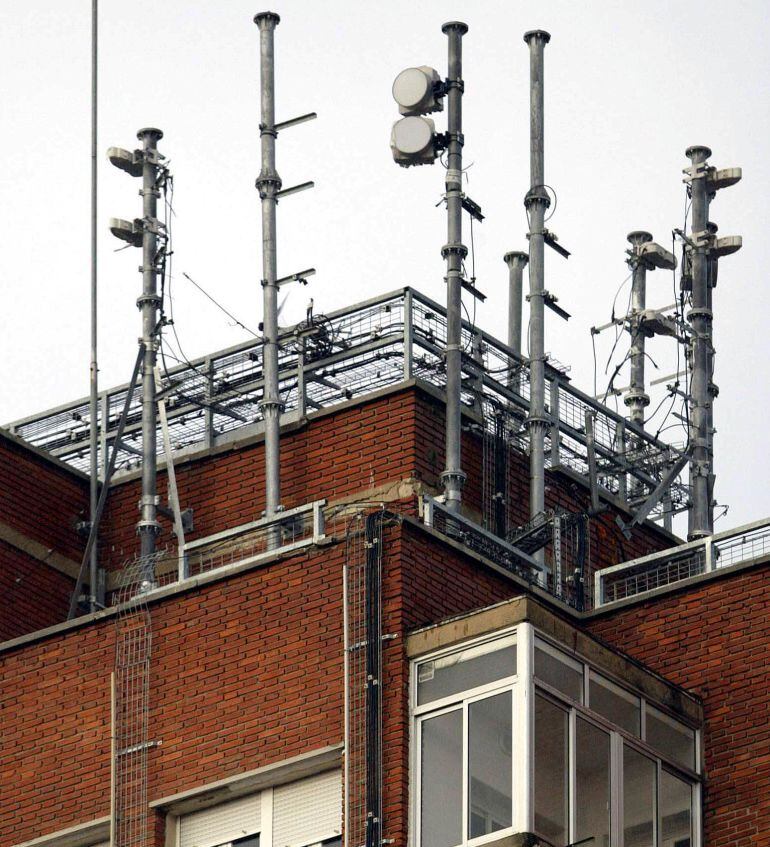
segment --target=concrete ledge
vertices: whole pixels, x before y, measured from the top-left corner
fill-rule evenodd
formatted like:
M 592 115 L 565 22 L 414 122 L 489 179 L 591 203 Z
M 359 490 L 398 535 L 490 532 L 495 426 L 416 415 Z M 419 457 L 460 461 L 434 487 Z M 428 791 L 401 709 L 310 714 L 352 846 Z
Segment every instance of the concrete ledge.
M 37 838 L 29 841 L 18 843 L 13 847 L 88 847 L 110 839 L 110 817 L 106 816 L 89 822 L 75 825 Z
M 319 749 L 286 760 L 249 771 L 193 789 L 149 802 L 150 808 L 178 816 L 219 804 L 270 787 L 274 787 L 340 767 L 344 747 L 344 743 Z

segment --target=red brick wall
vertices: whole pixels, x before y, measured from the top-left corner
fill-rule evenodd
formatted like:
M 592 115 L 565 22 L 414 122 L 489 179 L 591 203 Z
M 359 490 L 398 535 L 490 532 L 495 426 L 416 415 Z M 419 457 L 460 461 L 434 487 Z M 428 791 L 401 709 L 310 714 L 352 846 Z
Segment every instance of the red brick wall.
M 76 522 L 88 518 L 88 481 L 64 468 L 59 467 L 0 435 L 0 520 L 33 539 L 72 559 L 80 559 L 85 544 L 76 531 Z
M 9 544 L 0 540 L 0 596 L 2 600 L 2 610 L 0 614 L 0 642 L 49 626 L 66 618 L 70 599 L 74 586 L 73 580 Z
M 303 429 L 286 434 L 281 441 L 282 502 L 286 509 L 322 498 L 332 501 L 415 475 L 415 434 L 418 398 L 416 392 L 407 390 L 314 419 Z M 194 508 L 195 529 L 189 540 L 258 519 L 264 507 L 264 445 L 257 444 L 180 464 L 176 469 L 181 506 Z M 115 487 L 110 496 L 101 547 L 103 560 L 110 569 L 119 568 L 125 560 L 139 552 L 135 529 L 141 482 L 136 480 Z M 165 521 L 160 543 L 174 544 L 169 523 Z M 165 476 L 159 475 L 160 490 L 165 499 Z
M 341 743 L 343 734 L 341 569 L 345 545 L 337 545 L 190 591 L 151 606 L 152 632 L 150 739 L 163 742 L 149 753 L 149 799 L 156 799 L 328 745 Z M 0 847 L 6 846 L 109 814 L 109 746 L 110 673 L 114 666 L 116 621 L 112 618 L 0 655 L 0 726 Z
M 75 529 L 77 522 L 88 517 L 88 482 L 65 468 L 59 467 L 0 434 L 0 521 L 28 538 L 77 562 L 81 560 L 84 542 Z M 65 618 L 74 581 L 13 546 L 0 541 L 0 588 L 4 601 L 0 609 L 0 641 L 54 624 Z
M 768 587 L 770 564 L 746 572 L 652 600 L 592 621 L 588 627 L 593 633 L 703 698 L 705 710 L 705 844 L 711 847 L 757 847 L 770 844 L 770 673 L 767 656 L 770 645 L 770 614 L 768 610 Z

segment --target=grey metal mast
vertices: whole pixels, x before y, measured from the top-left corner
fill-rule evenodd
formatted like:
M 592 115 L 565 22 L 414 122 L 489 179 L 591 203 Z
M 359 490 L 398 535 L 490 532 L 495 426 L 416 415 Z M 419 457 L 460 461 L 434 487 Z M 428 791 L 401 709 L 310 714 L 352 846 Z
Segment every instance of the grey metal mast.
M 140 507 L 141 515 L 137 528 L 140 538 L 142 558 L 154 555 L 160 527 L 157 518 L 159 499 L 157 495 L 157 448 L 156 444 L 157 412 L 155 374 L 158 344 L 158 315 L 161 299 L 157 291 L 158 255 L 158 235 L 157 202 L 160 192 L 158 185 L 158 160 L 157 143 L 164 136 L 161 130 L 154 128 L 143 128 L 136 135 L 142 143 L 142 188 L 140 192 L 143 198 L 142 267 L 143 291 L 137 303 L 142 315 L 142 334 L 141 343 L 145 345 L 142 372 L 142 486 Z M 147 559 L 143 577 L 150 582 L 154 580 L 153 565 Z
M 509 270 L 508 332 L 507 339 L 508 346 L 517 353 L 521 355 L 523 285 L 522 281 L 523 271 L 529 260 L 527 252 L 513 251 L 505 254 L 503 258 Z M 520 386 L 520 378 L 518 374 L 518 361 L 511 360 L 508 382 L 509 387 L 518 391 Z
M 633 231 L 626 237 L 632 246 L 628 262 L 632 271 L 631 312 L 628 329 L 631 334 L 630 365 L 630 388 L 623 402 L 629 408 L 631 421 L 643 427 L 645 418 L 645 410 L 651 401 L 645 390 L 645 345 L 646 337 L 642 328 L 643 314 L 646 307 L 646 282 L 647 264 L 642 255 L 641 246 L 652 241 L 652 234 L 645 231 Z
M 464 86 L 462 75 L 462 37 L 469 30 L 465 23 L 453 21 L 442 25 L 442 32 L 448 36 L 447 115 L 447 147 L 446 194 L 448 229 L 448 239 L 442 250 L 442 257 L 446 260 L 447 270 L 446 409 L 446 465 L 441 477 L 444 487 L 446 506 L 453 511 L 460 511 L 465 474 L 461 468 L 461 376 L 462 360 L 461 325 L 462 263 L 467 254 L 467 248 L 462 242 L 462 151 L 464 140 L 462 133 L 462 98 Z
M 274 93 L 274 31 L 281 19 L 278 15 L 270 11 L 257 14 L 254 18 L 260 33 L 261 170 L 256 182 L 261 202 L 262 218 L 262 250 L 263 272 L 261 283 L 263 290 L 263 347 L 264 393 L 261 403 L 265 429 L 265 517 L 273 517 L 280 509 L 280 415 L 283 407 L 278 388 L 278 354 L 276 213 L 277 195 L 281 188 L 281 181 L 275 167 L 275 143 L 277 135 L 275 124 Z
M 710 459 L 709 407 L 711 403 L 710 393 L 713 349 L 712 342 L 712 314 L 709 304 L 708 277 L 709 273 L 708 238 L 698 237 L 707 233 L 709 198 L 707 187 L 707 170 L 704 166 L 712 152 L 707 146 L 695 145 L 687 149 L 686 154 L 691 160 L 693 168 L 691 183 L 692 207 L 691 211 L 692 251 L 692 307 L 687 316 L 692 328 L 691 353 L 691 439 L 693 448 L 690 469 L 690 481 L 692 504 L 689 514 L 689 536 L 692 540 L 713 534 L 713 509 L 710 493 L 712 486 L 710 478 L 712 471 Z
M 544 451 L 545 435 L 550 421 L 545 412 L 545 355 L 544 322 L 545 289 L 544 282 L 544 216 L 550 203 L 544 183 L 544 114 L 543 59 L 544 47 L 550 40 L 550 34 L 541 30 L 525 32 L 524 39 L 530 50 L 530 189 L 524 198 L 529 220 L 529 242 L 530 322 L 529 345 L 530 371 L 530 406 L 528 420 L 530 451 L 530 517 L 536 517 L 545 510 Z
M 90 429 L 90 523 L 93 528 L 96 523 L 96 515 L 99 496 L 98 461 L 98 443 L 99 439 L 98 408 L 97 311 L 97 172 L 98 44 L 98 0 L 92 0 L 91 77 L 92 82 L 91 101 L 91 275 L 90 283 L 91 299 L 90 354 L 90 396 L 89 407 Z M 91 549 L 89 567 L 89 582 L 90 610 L 95 612 L 104 599 L 98 584 L 98 556 L 97 537 L 95 536 Z

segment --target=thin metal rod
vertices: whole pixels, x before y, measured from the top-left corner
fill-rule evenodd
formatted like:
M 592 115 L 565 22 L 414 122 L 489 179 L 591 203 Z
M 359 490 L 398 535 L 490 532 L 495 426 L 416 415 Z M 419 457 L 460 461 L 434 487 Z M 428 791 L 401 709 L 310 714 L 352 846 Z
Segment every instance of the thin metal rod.
M 75 614 L 87 566 L 90 561 L 91 554 L 109 490 L 109 486 L 115 466 L 121 440 L 128 416 L 131 400 L 144 359 L 144 345 L 140 342 L 139 348 L 131 379 L 128 385 L 126 398 L 113 442 L 113 446 L 107 466 L 104 473 L 104 477 L 93 522 L 89 531 L 89 535 L 78 575 L 72 595 L 68 612 L 68 620 L 72 619 Z
M 530 332 L 529 343 L 530 373 L 530 405 L 528 421 L 530 448 L 530 517 L 535 517 L 543 513 L 545 505 L 544 452 L 545 433 L 550 422 L 545 412 L 544 265 L 544 216 L 550 203 L 544 183 L 544 102 L 543 59 L 544 47 L 551 39 L 547 32 L 537 30 L 528 32 L 523 36 L 530 50 L 530 189 L 525 198 L 529 221 Z
M 141 555 L 147 564 L 143 579 L 150 582 L 155 579 L 150 557 L 154 554 L 160 528 L 157 518 L 157 447 L 156 443 L 157 415 L 155 376 L 157 353 L 157 329 L 160 298 L 157 292 L 158 252 L 158 240 L 157 201 L 159 196 L 157 143 L 164 135 L 158 128 L 143 128 L 136 134 L 143 146 L 143 165 L 141 194 L 143 199 L 142 294 L 137 303 L 142 313 L 142 341 L 144 356 L 142 371 L 142 488 L 140 508 L 141 515 L 137 526 L 141 547 Z
M 91 310 L 90 365 L 90 522 L 94 524 L 99 493 L 98 462 L 99 435 L 98 414 L 97 304 L 97 212 L 97 196 L 98 72 L 98 0 L 92 0 L 91 75 L 91 223 L 91 253 L 90 306 Z M 104 602 L 103 592 L 99 590 L 98 567 L 98 538 L 95 538 L 91 552 L 89 585 L 90 591 L 90 608 L 93 613 Z
M 508 346 L 517 353 L 521 355 L 522 323 L 523 284 L 522 282 L 523 270 L 529 260 L 528 253 L 515 251 L 504 254 L 504 260 L 509 270 L 508 334 L 507 339 Z M 508 384 L 511 389 L 518 392 L 520 387 L 520 378 L 518 373 L 519 361 L 511 358 Z
M 280 398 L 278 376 L 278 307 L 276 213 L 277 197 L 282 184 L 275 167 L 275 145 L 276 137 L 274 99 L 274 31 L 281 19 L 276 13 L 264 12 L 256 15 L 253 21 L 258 25 L 260 34 L 260 89 L 261 121 L 260 126 L 261 170 L 256 183 L 261 202 L 262 222 L 262 243 L 263 333 L 264 391 L 261 403 L 265 429 L 265 517 L 273 517 L 280 509 L 280 416 L 283 406 Z
M 692 504 L 689 514 L 689 539 L 696 539 L 713 534 L 713 508 L 711 498 L 711 475 L 709 419 L 711 377 L 713 361 L 712 330 L 712 315 L 709 296 L 708 221 L 709 203 L 706 168 L 698 165 L 705 165 L 712 152 L 709 148 L 697 145 L 687 149 L 686 153 L 694 168 L 691 183 L 692 208 L 691 213 L 691 238 L 694 244 L 692 251 L 692 307 L 687 316 L 692 328 L 691 347 L 691 444 L 693 448 L 690 466 L 690 484 Z
M 631 312 L 629 319 L 629 331 L 631 335 L 630 364 L 630 389 L 623 401 L 630 411 L 630 419 L 641 427 L 645 424 L 645 408 L 650 404 L 650 398 L 645 392 L 645 335 L 642 329 L 642 314 L 646 307 L 646 280 L 647 266 L 640 254 L 640 248 L 644 244 L 652 241 L 652 234 L 644 231 L 633 231 L 626 237 L 633 249 L 628 264 L 632 271 Z
M 448 236 L 446 245 L 442 249 L 442 257 L 446 260 L 447 304 L 446 377 L 446 465 L 441 477 L 443 483 L 447 509 L 454 512 L 460 512 L 463 487 L 466 477 L 461 468 L 461 378 L 462 360 L 461 327 L 462 263 L 467 254 L 467 248 L 462 242 L 462 150 L 464 141 L 462 134 L 462 98 L 464 85 L 462 77 L 462 37 L 469 30 L 465 23 L 454 21 L 442 25 L 442 32 L 448 36 L 448 73 L 446 82 L 447 92 L 448 132 L 446 181 L 447 223 Z

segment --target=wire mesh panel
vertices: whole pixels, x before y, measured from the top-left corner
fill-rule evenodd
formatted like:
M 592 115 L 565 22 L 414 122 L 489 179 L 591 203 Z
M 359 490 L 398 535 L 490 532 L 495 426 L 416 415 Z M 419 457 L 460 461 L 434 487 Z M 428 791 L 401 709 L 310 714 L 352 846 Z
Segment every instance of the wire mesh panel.
M 139 557 L 126 563 L 123 569 L 117 600 L 120 604 L 116 622 L 116 646 L 114 680 L 113 734 L 113 794 L 115 847 L 149 847 L 152 841 L 147 792 L 147 779 L 149 704 L 149 682 L 152 639 L 151 621 L 145 595 L 156 586 L 153 575 L 162 553 L 157 556 Z
M 446 381 L 445 356 L 447 320 L 445 308 L 411 289 L 402 289 L 327 315 L 309 314 L 306 320 L 281 332 L 279 359 L 279 387 L 286 414 L 300 415 L 361 397 L 413 376 L 444 390 Z M 642 500 L 652 491 L 682 450 L 676 445 L 668 445 L 633 425 L 603 404 L 581 393 L 569 382 L 564 369 L 551 359 L 546 366 L 546 390 L 552 422 L 546 442 L 546 461 L 588 475 L 585 412 L 593 413 L 599 483 L 611 493 Z M 170 441 L 174 450 L 184 450 L 201 444 L 209 446 L 239 430 L 262 424 L 260 404 L 263 393 L 262 344 L 258 339 L 167 370 L 163 382 L 168 412 Z M 462 321 L 462 402 L 467 408 L 502 407 L 524 419 L 529 405 L 529 369 L 527 360 L 469 322 Z M 19 436 L 86 472 L 89 466 L 89 403 L 85 399 L 8 425 Z M 117 453 L 117 472 L 137 468 L 141 455 L 141 398 L 139 388 L 130 397 L 127 427 Z M 104 393 L 98 410 L 104 443 L 113 446 L 115 426 L 126 399 L 126 386 Z M 688 488 L 675 478 L 669 495 L 659 503 L 651 514 L 674 513 L 686 507 Z M 526 433 L 520 425 L 508 428 L 509 447 L 523 448 Z M 494 432 L 493 416 L 485 415 L 485 431 Z M 163 451 L 162 439 L 157 435 L 159 456 Z
M 383 829 L 382 812 L 382 711 L 380 698 L 382 663 L 382 615 L 381 586 L 383 511 L 367 514 L 360 508 L 351 515 L 339 516 L 346 521 L 345 598 L 346 618 L 345 622 L 346 680 L 345 847 L 380 847 Z

